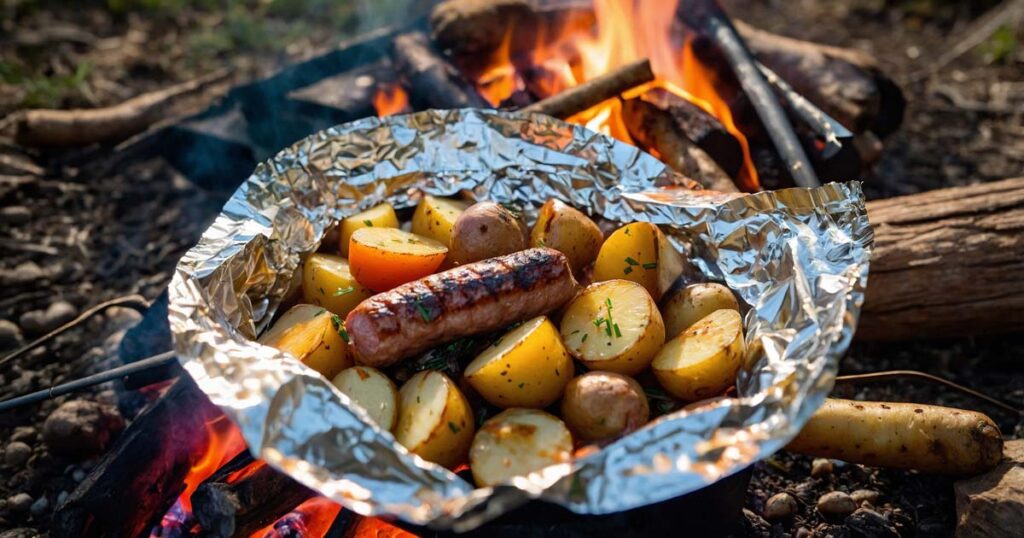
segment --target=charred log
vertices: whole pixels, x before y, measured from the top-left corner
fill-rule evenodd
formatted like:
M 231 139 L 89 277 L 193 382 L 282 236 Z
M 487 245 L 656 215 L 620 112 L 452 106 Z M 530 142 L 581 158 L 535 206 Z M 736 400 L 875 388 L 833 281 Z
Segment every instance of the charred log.
M 541 113 L 560 118 L 567 118 L 640 85 L 655 79 L 649 60 L 644 59 L 621 67 L 521 109 L 525 112 Z
M 655 150 L 664 162 L 678 172 L 697 181 L 705 188 L 723 192 L 738 192 L 737 187 L 728 174 L 700 147 L 688 136 L 684 126 L 680 126 L 678 115 L 637 97 L 623 103 L 623 118 L 631 136 L 644 147 Z M 737 163 L 741 164 L 743 158 L 741 153 Z
M 420 32 L 412 32 L 395 37 L 392 48 L 392 57 L 397 69 L 403 76 L 414 105 L 418 108 L 442 108 L 489 107 L 488 103 L 479 94 L 472 83 L 464 78 L 457 68 L 447 61 L 443 56 L 433 49 L 426 35 Z
M 532 26 L 535 13 L 532 3 L 527 0 L 446 0 L 439 3 L 433 8 L 430 18 L 431 36 L 440 47 L 454 56 L 460 58 L 471 56 L 487 56 L 501 45 L 513 27 L 522 22 L 525 26 Z
M 867 214 L 875 230 L 875 240 L 865 301 L 857 334 L 860 340 L 898 340 L 953 337 L 1019 331 L 1024 325 L 1024 177 L 996 182 L 948 189 L 870 202 Z
M 264 464 L 254 462 L 248 452 L 244 452 L 219 470 L 200 485 L 192 496 L 193 513 L 208 536 L 226 538 L 233 536 L 247 536 L 281 518 L 307 499 L 313 497 L 315 493 L 287 476 Z M 259 466 L 249 473 L 246 468 L 251 465 Z M 230 479 L 237 473 L 243 473 L 236 480 Z
M 53 534 L 57 536 L 139 536 L 158 522 L 185 489 L 184 480 L 190 469 L 204 453 L 210 438 L 205 423 L 220 413 L 188 376 L 182 376 L 155 402 L 138 416 L 101 461 L 56 511 L 53 522 Z

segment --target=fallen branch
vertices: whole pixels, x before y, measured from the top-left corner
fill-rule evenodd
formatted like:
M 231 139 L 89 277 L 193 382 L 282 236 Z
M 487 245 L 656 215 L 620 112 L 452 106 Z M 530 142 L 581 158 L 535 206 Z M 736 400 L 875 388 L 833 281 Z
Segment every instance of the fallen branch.
M 588 109 L 604 101 L 642 84 L 654 80 L 654 76 L 649 60 L 645 59 L 621 67 L 523 108 L 522 111 L 540 113 L 563 119 Z
M 26 146 L 82 146 L 98 143 L 117 141 L 138 133 L 165 117 L 169 108 L 180 99 L 196 94 L 210 85 L 227 77 L 230 72 L 225 69 L 206 76 L 161 90 L 140 95 L 116 105 L 94 109 L 79 109 L 65 110 L 43 109 L 29 110 L 19 115 L 15 121 L 15 141 Z
M 392 57 L 398 71 L 403 75 L 411 97 L 419 107 L 444 109 L 468 107 L 490 107 L 470 81 L 466 80 L 456 68 L 432 48 L 427 36 L 421 32 L 412 32 L 395 37 L 392 48 Z
M 1002 181 L 940 190 L 870 202 L 867 215 L 875 230 L 875 242 L 864 306 L 856 335 L 859 340 L 898 340 L 953 337 L 1020 331 L 1024 324 L 1024 177 Z

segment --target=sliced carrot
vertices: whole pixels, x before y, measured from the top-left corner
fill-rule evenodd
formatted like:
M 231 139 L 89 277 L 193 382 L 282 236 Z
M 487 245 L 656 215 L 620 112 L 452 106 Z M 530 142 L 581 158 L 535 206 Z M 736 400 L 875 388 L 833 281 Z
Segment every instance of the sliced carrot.
M 399 285 L 431 274 L 437 270 L 445 259 L 448 248 L 438 241 L 394 228 L 367 227 L 356 230 L 351 236 L 349 246 L 349 263 L 353 275 L 360 284 L 378 292 L 385 291 Z

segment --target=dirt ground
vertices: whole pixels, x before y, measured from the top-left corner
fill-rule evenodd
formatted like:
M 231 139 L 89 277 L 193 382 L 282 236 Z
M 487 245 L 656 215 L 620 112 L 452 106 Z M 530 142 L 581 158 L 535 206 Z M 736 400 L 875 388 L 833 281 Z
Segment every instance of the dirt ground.
M 246 80 L 315 53 L 353 33 L 393 19 L 402 2 L 259 1 L 167 0 L 90 0 L 69 8 L 65 1 L 10 0 L 0 7 L 0 116 L 28 107 L 100 107 L 231 65 L 233 81 Z M 960 40 L 967 25 L 996 2 L 927 0 L 755 1 L 728 0 L 725 9 L 758 26 L 786 35 L 873 52 L 902 87 L 909 103 L 902 129 L 887 139 L 882 160 L 863 178 L 870 197 L 883 197 L 1024 175 L 1024 52 L 1022 28 L 1004 27 L 957 59 L 931 73 L 929 66 Z M 20 326 L 11 342 L 33 339 L 44 327 L 28 319 L 65 301 L 52 315 L 65 319 L 105 299 L 134 292 L 152 299 L 165 287 L 177 259 L 194 243 L 220 204 L 218 195 L 198 189 L 161 160 L 95 170 L 79 152 L 40 154 L 0 137 L 0 287 L 0 318 Z M 810 477 L 811 460 L 783 453 L 757 465 L 747 500 L 748 536 L 864 536 L 864 528 L 826 520 L 814 509 L 819 496 L 831 491 L 877 491 L 874 507 L 901 536 L 949 536 L 955 525 L 952 479 L 838 464 L 831 473 Z M 77 398 L 113 402 L 108 386 L 0 416 L 0 439 L 22 438 L 32 451 L 27 462 L 0 466 L 0 536 L 28 536 L 48 531 L 51 511 L 97 460 L 51 454 L 41 443 L 41 424 L 60 403 Z M 1024 408 L 1024 333 L 1010 336 L 878 345 L 855 344 L 841 366 L 841 374 L 901 368 L 926 371 L 984 391 L 1015 406 Z M 106 367 L 124 328 L 138 317 L 121 309 L 96 320 L 10 365 L 0 365 L 0 400 Z M 986 412 L 998 422 L 1006 437 L 1024 437 L 1022 420 L 943 388 L 917 384 L 890 384 L 838 387 L 839 396 L 952 405 Z M 771 524 L 761 517 L 766 499 L 785 490 L 799 500 L 795 517 Z M 28 529 L 23 535 L 2 532 L 14 528 Z

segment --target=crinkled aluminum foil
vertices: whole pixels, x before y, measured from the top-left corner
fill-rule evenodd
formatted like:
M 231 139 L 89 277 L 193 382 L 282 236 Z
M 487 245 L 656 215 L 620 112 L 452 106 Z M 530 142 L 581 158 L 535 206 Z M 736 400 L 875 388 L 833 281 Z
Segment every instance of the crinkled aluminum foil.
M 608 513 L 642 506 L 700 489 L 773 453 L 794 436 L 831 390 L 838 360 L 850 343 L 863 297 L 872 237 L 859 184 L 831 184 L 811 190 L 791 189 L 736 197 L 662 186 L 689 184 L 653 157 L 631 146 L 545 116 L 474 110 L 455 110 L 366 119 L 316 133 L 260 165 L 226 204 L 222 213 L 179 264 L 170 287 L 170 322 L 177 354 L 200 388 L 238 424 L 252 452 L 302 483 L 361 514 L 390 514 L 411 523 L 465 531 L 537 496 L 580 513 Z M 252 341 L 296 283 L 295 277 L 304 255 L 315 250 L 326 231 L 343 217 L 386 200 L 398 207 L 414 206 L 421 192 L 453 196 L 464 189 L 483 199 L 517 203 L 533 210 L 554 196 L 609 220 L 647 220 L 661 225 L 707 277 L 727 283 L 751 307 L 745 317 L 749 355 L 738 382 L 738 395 L 669 415 L 589 456 L 516 480 L 514 486 L 477 489 L 453 473 L 408 454 L 325 379 L 287 355 Z

